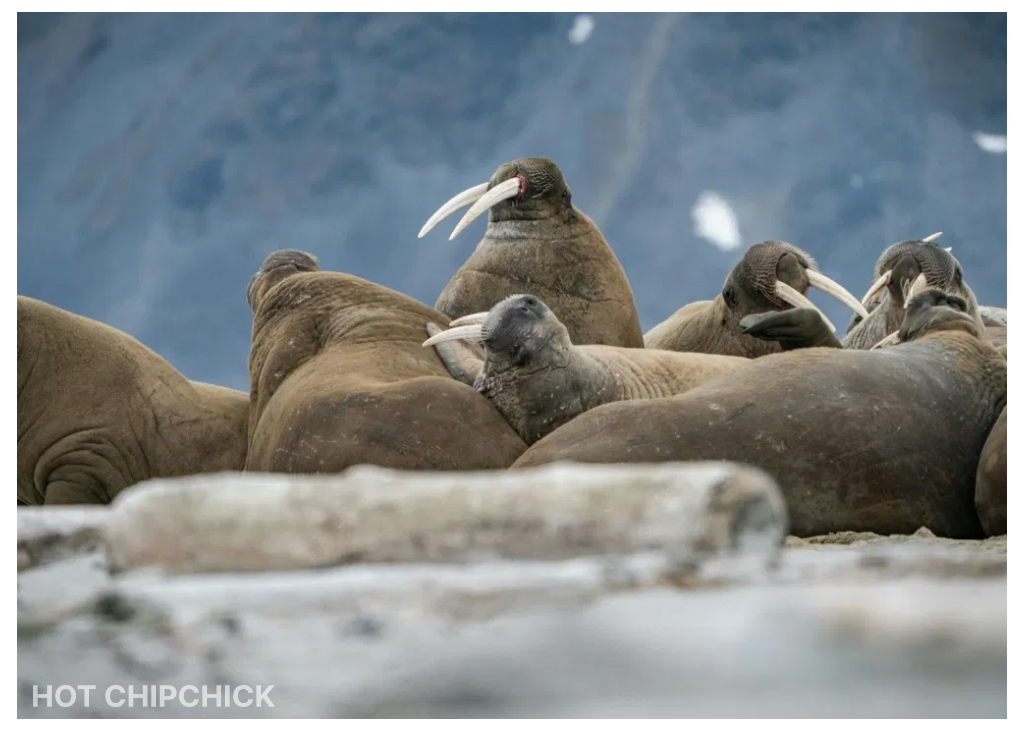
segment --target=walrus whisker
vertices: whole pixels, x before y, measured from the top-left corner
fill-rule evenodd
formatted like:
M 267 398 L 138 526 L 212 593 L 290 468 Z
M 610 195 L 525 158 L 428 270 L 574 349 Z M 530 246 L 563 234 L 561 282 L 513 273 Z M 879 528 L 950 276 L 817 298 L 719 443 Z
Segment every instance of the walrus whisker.
M 795 307 L 810 308 L 816 310 L 821 316 L 823 320 L 833 333 L 836 333 L 836 328 L 828 319 L 822 311 L 807 298 L 794 288 L 784 282 L 777 280 L 775 286 L 776 294 L 786 302 Z
M 477 199 L 459 222 L 448 239 L 453 240 L 458 234 L 480 215 L 494 205 L 500 202 L 519 195 L 522 183 L 518 176 L 507 180 L 495 186 Z
M 864 318 L 868 317 L 869 313 L 863 304 L 857 300 L 854 296 L 837 282 L 817 271 L 806 269 L 805 273 L 810 285 L 828 294 L 847 305 L 856 313 Z
M 868 291 L 860 302 L 865 306 L 874 300 L 878 294 L 884 290 L 890 282 L 892 277 L 892 270 L 887 270 L 872 284 Z
M 453 320 L 449 324 L 449 328 L 472 324 L 483 324 L 489 315 L 490 310 L 481 312 L 469 314 Z
M 422 238 L 441 221 L 455 211 L 476 201 L 487 192 L 488 183 L 486 182 L 465 190 L 457 194 L 437 209 L 419 231 L 418 238 Z
M 935 240 L 940 237 L 944 233 L 940 231 L 941 232 L 936 232 L 922 239 L 923 242 L 931 242 Z
M 899 331 L 895 331 L 884 338 L 872 346 L 869 350 L 873 350 L 897 344 L 900 342 Z
M 483 324 L 471 324 L 448 329 L 440 332 L 424 341 L 422 345 L 425 348 L 440 343 L 456 340 L 466 340 L 479 341 L 483 340 Z

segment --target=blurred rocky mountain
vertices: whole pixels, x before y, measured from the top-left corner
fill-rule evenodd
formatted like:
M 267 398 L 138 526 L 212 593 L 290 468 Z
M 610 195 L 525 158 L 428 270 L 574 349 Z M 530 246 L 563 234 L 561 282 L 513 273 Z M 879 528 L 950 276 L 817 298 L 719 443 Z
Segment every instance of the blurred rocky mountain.
M 875 257 L 892 242 L 942 230 L 983 304 L 1006 305 L 1006 14 L 790 14 L 613 15 L 535 14 L 18 14 L 18 292 L 109 323 L 156 349 L 189 377 L 246 389 L 250 321 L 245 286 L 266 253 L 294 246 L 317 253 L 323 266 L 368 278 L 430 304 L 477 243 L 485 223 L 480 219 L 453 242 L 446 241 L 455 218 L 419 241 L 415 234 L 435 208 L 456 192 L 486 179 L 501 162 L 524 156 L 551 156 L 567 175 L 577 205 L 598 221 L 630 277 L 646 330 L 689 301 L 713 297 L 746 245 L 770 238 L 787 239 L 810 252 L 824 271 L 858 295 L 868 287 Z M 838 325 L 850 318 L 840 305 L 815 293 L 813 298 Z

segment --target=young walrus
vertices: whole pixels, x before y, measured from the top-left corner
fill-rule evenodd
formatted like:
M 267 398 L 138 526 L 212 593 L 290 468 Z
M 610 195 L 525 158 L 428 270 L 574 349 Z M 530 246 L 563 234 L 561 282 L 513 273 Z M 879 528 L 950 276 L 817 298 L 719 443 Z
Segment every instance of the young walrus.
M 1007 401 L 1007 362 L 985 337 L 962 298 L 930 288 L 910 299 L 896 346 L 874 350 L 812 348 L 758 358 L 749 369 L 712 381 L 677 397 L 607 404 L 578 417 L 530 447 L 512 466 L 516 469 L 563 461 L 599 463 L 723 460 L 752 464 L 770 473 L 782 489 L 790 511 L 792 534 L 807 536 L 843 531 L 867 531 L 883 534 L 910 534 L 925 525 L 937 535 L 958 538 L 982 538 L 984 534 L 975 506 L 976 476 L 982 449 Z
M 418 234 L 421 238 L 443 219 L 464 206 L 472 204 L 449 238 L 453 239 L 474 219 L 488 211 L 488 228 L 473 254 L 454 275 L 437 300 L 434 308 L 453 319 L 487 310 L 504 298 L 520 292 L 532 292 L 558 312 L 574 343 L 641 348 L 645 346 L 638 314 L 626 273 L 596 225 L 573 204 L 571 190 L 555 163 L 545 158 L 525 158 L 501 165 L 488 181 L 457 194 L 434 213 Z
M 475 314 L 459 320 L 460 325 L 446 331 L 428 323 L 429 339 L 422 345 L 433 346 L 453 377 L 471 385 L 490 399 L 524 441 L 529 445 L 588 410 L 613 401 L 656 398 L 679 394 L 708 381 L 750 367 L 752 360 L 740 357 L 591 345 L 574 345 L 566 327 L 540 299 L 530 294 L 509 296 L 486 313 Z M 455 340 L 481 341 L 485 348 L 483 360 Z
M 652 349 L 719 354 L 755 358 L 782 350 L 777 343 L 761 340 L 745 333 L 738 323 L 748 315 L 797 307 L 816 308 L 806 295 L 809 288 L 814 287 L 834 297 L 866 317 L 868 313 L 855 297 L 839 284 L 819 272 L 816 263 L 807 253 L 788 243 L 780 241 L 765 241 L 751 246 L 728 276 L 721 292 L 711 301 L 693 302 L 678 310 L 666 320 L 654 327 L 644 336 L 645 346 Z M 825 321 L 832 332 L 836 330 L 826 317 Z
M 245 464 L 249 394 L 218 386 L 188 380 L 163 358 L 132 337 L 112 327 L 28 297 L 18 296 L 17 499 L 18 505 L 106 504 L 123 490 L 146 479 L 228 471 L 241 471 Z

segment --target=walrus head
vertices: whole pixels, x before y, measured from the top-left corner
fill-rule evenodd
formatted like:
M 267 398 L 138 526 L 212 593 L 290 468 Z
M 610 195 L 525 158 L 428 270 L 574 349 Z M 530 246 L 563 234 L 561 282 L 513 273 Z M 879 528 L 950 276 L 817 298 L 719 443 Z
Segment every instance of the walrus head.
M 247 290 L 247 302 L 254 313 L 262 296 L 272 287 L 290 275 L 300 272 L 315 272 L 320 270 L 317 256 L 298 250 L 279 250 L 268 255 L 262 264 L 260 270 L 251 277 Z
M 938 288 L 928 287 L 923 272 L 910 287 L 907 296 L 903 322 L 898 330 L 891 334 L 874 346 L 872 350 L 919 339 L 925 335 L 941 331 L 962 331 L 983 339 L 982 330 L 970 310 L 970 303 L 966 299 Z
M 720 295 L 733 321 L 737 323 L 746 316 L 771 310 L 782 310 L 790 307 L 811 308 L 819 312 L 833 333 L 835 328 L 814 304 L 806 296 L 807 289 L 814 287 L 832 296 L 852 308 L 856 312 L 867 316 L 867 311 L 856 298 L 838 283 L 817 271 L 817 265 L 807 253 L 786 242 L 772 240 L 754 244 L 729 274 Z
M 552 345 L 570 347 L 571 343 L 567 329 L 541 300 L 532 294 L 521 294 L 507 297 L 485 313 L 477 313 L 452 321 L 450 329 L 436 334 L 422 344 L 426 347 L 454 340 L 469 340 L 479 342 L 485 346 L 487 361 L 492 365 L 496 357 L 517 368 L 529 364 L 543 351 Z
M 427 221 L 417 236 L 421 238 L 445 218 L 460 208 L 471 205 L 448 239 L 453 239 L 483 212 L 489 211 L 489 221 L 535 220 L 559 217 L 567 223 L 573 217 L 572 194 L 561 172 L 554 162 L 546 158 L 525 158 L 500 165 L 489 181 L 464 190 L 442 205 Z

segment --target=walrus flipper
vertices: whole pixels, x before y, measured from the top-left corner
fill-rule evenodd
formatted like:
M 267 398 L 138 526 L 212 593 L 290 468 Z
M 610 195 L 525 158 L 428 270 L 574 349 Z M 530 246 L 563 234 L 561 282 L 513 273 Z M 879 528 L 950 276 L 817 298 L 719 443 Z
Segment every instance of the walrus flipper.
M 804 348 L 819 347 L 842 348 L 842 344 L 836 337 L 818 311 L 810 308 L 794 308 L 781 311 L 773 311 L 749 315 L 743 318 L 739 324 L 742 332 L 762 340 L 778 342 L 785 351 Z
M 456 341 L 448 341 L 434 344 L 434 349 L 443 364 L 453 378 L 472 387 L 483 366 L 483 360 L 467 343 Z M 440 327 L 432 323 L 427 323 L 428 335 L 433 336 L 443 331 Z

